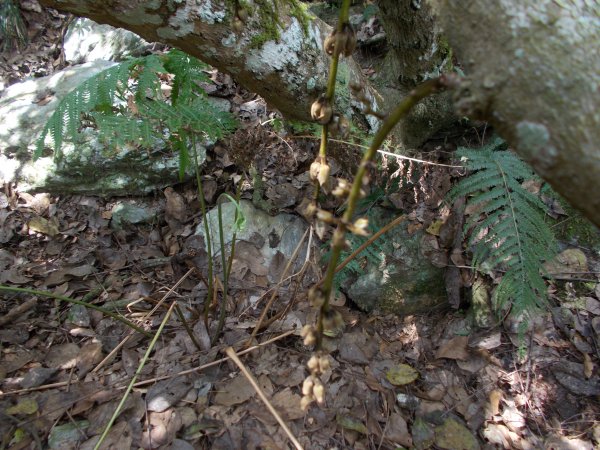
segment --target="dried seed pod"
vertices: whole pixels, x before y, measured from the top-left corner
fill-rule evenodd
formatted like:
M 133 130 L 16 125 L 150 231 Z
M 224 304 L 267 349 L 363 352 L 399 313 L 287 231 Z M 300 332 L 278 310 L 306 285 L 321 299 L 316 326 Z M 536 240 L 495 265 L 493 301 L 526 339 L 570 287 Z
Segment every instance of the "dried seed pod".
M 311 356 L 311 357 L 307 363 L 307 367 L 311 373 L 318 372 L 319 368 L 319 358 L 315 355 Z
M 333 111 L 329 101 L 325 95 L 321 95 L 311 106 L 311 117 L 316 121 L 323 125 L 328 124 L 331 120 L 333 113 Z
M 351 56 L 355 49 L 357 41 L 355 33 L 352 27 L 349 23 L 345 23 L 343 27 L 341 37 L 340 35 L 341 41 L 341 46 L 340 44 L 342 54 L 347 57 Z
M 319 369 L 322 374 L 331 368 L 330 360 L 328 356 L 324 355 L 321 355 L 319 359 Z
M 330 337 L 336 337 L 340 336 L 344 332 L 345 324 L 341 315 L 337 310 L 331 309 L 324 314 L 322 319 L 323 327 L 323 334 Z
M 241 33 L 242 32 L 244 28 L 244 24 L 242 20 L 237 16 L 236 16 L 233 18 L 232 25 L 233 30 L 237 33 Z
M 335 44 L 336 40 L 337 30 L 334 29 L 326 38 L 324 42 L 324 49 L 327 54 L 331 56 L 333 55 L 335 48 Z
M 311 306 L 319 309 L 324 302 L 325 300 L 325 297 L 323 292 L 320 287 L 316 286 L 314 286 L 309 289 L 308 294 L 308 299 Z
M 309 171 L 309 176 L 311 180 L 312 181 L 316 181 L 320 171 L 321 167 L 320 157 L 316 159 L 316 160 L 312 162 Z
M 244 23 L 246 23 L 249 15 L 248 12 L 245 8 L 239 8 L 236 12 L 237 17 Z
M 314 401 L 314 397 L 312 395 L 310 396 L 304 396 L 301 398 L 301 402 L 300 405 L 302 410 L 305 411 L 309 408 L 310 404 Z
M 317 219 L 329 224 L 333 224 L 335 222 L 335 218 L 333 214 L 330 211 L 319 209 L 316 215 Z
M 364 236 L 369 236 L 370 234 L 368 230 L 368 219 L 366 218 L 359 218 L 352 224 L 348 225 L 348 230 L 357 235 Z
M 311 346 L 315 345 L 317 341 L 316 336 L 316 330 L 314 326 L 310 325 L 306 325 L 302 328 L 301 333 L 301 337 L 303 338 L 303 342 L 305 346 Z
M 317 179 L 320 185 L 323 186 L 326 184 L 329 179 L 331 169 L 329 165 L 325 162 L 323 163 L 322 163 L 318 174 Z
M 314 385 L 313 376 L 311 375 L 305 379 L 302 386 L 302 395 L 305 396 L 309 396 L 312 392 Z
M 321 405 L 324 403 L 325 399 L 325 389 L 323 384 L 322 383 L 320 384 L 316 384 L 313 388 L 313 394 L 318 404 Z
M 338 182 L 336 186 L 332 192 L 333 195 L 340 198 L 348 196 L 351 190 L 351 186 L 349 182 L 347 180 L 343 179 L 338 179 Z

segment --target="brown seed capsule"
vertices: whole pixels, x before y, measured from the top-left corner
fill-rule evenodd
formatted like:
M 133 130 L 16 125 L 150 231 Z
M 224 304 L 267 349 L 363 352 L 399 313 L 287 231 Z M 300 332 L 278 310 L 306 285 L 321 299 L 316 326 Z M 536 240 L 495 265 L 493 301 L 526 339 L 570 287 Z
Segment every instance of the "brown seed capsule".
M 248 11 L 244 8 L 239 8 L 236 12 L 237 17 L 243 22 L 246 23 L 247 20 L 249 15 L 248 16 Z
M 244 28 L 244 24 L 240 18 L 236 16 L 233 20 L 232 25 L 233 30 L 237 33 L 241 33 L 242 32 Z
M 324 42 L 324 49 L 327 54 L 331 56 L 333 55 L 335 48 L 335 44 L 336 40 L 337 30 L 333 30 L 331 34 L 328 35 Z
M 345 116 L 335 113 L 329 126 L 330 132 L 331 130 L 332 135 L 342 138 L 346 138 L 348 135 L 350 127 L 350 124 L 348 120 Z
M 330 122 L 333 114 L 333 111 L 331 106 L 325 95 L 321 95 L 311 106 L 311 117 L 318 122 L 323 125 L 325 125 Z
M 351 56 L 354 51 L 356 47 L 357 39 L 356 41 L 356 36 L 352 27 L 349 23 L 345 23 L 343 27 L 342 33 L 340 37 L 341 40 L 340 45 L 342 54 L 347 57 Z

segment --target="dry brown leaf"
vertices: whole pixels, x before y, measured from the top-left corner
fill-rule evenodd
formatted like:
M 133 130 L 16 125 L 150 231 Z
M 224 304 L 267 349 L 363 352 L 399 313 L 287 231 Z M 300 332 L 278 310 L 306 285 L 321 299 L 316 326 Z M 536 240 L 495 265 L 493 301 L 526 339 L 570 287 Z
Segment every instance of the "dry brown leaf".
M 184 222 L 187 218 L 188 208 L 183 197 L 178 193 L 174 191 L 173 187 L 168 187 L 164 190 L 164 194 L 166 198 L 165 212 L 168 218 L 174 219 L 180 222 Z
M 594 365 L 589 354 L 587 353 L 583 353 L 584 359 L 583 365 L 584 367 L 584 373 L 585 377 L 589 379 L 592 375 L 593 373 Z
M 451 339 L 441 346 L 437 351 L 435 357 L 437 359 L 444 358 L 448 359 L 461 360 L 466 360 L 470 354 L 467 349 L 468 341 L 468 336 L 458 336 Z
M 67 343 L 65 344 L 55 345 L 50 348 L 44 360 L 44 364 L 49 368 L 68 369 L 75 367 L 80 353 L 80 349 L 78 345 L 74 343 Z
M 305 417 L 305 413 L 300 407 L 301 396 L 293 393 L 290 388 L 286 388 L 274 395 L 272 399 L 272 404 L 278 412 L 283 413 L 284 420 L 295 420 Z
M 239 374 L 237 377 L 225 384 L 217 387 L 217 392 L 214 398 L 214 403 L 218 405 L 231 406 L 243 403 L 255 395 L 255 391 L 247 380 L 243 375 Z
M 498 390 L 492 390 L 489 395 L 490 411 L 492 416 L 494 416 L 499 415 L 500 411 L 500 402 L 503 396 L 503 395 L 502 391 Z
M 411 435 L 408 431 L 407 423 L 405 419 L 398 413 L 392 413 L 388 420 L 386 429 L 385 433 L 385 437 L 390 440 L 397 444 L 410 448 L 413 443 Z
M 103 357 L 102 346 L 101 342 L 89 342 L 84 345 L 81 349 L 76 361 L 76 365 L 78 369 L 79 373 L 78 374 L 81 379 L 101 361 Z

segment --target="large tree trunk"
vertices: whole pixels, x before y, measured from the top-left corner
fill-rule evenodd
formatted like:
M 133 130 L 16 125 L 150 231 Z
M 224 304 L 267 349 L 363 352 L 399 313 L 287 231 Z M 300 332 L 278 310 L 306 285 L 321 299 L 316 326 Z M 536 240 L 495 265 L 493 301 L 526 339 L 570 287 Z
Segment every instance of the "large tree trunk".
M 405 96 L 421 82 L 438 76 L 453 69 L 452 52 L 437 25 L 432 9 L 428 3 L 412 0 L 378 0 L 381 21 L 386 34 L 388 51 L 377 79 L 377 86 L 388 101 L 398 101 Z M 416 148 L 438 131 L 450 128 L 457 120 L 451 100 L 451 95 L 447 92 L 439 92 L 420 102 L 399 125 L 398 133 L 405 148 Z
M 329 26 L 300 7 L 291 8 L 297 1 L 260 0 L 250 4 L 247 19 L 236 32 L 233 25 L 236 15 L 234 1 L 188 0 L 174 2 L 166 0 L 116 0 L 108 2 L 91 2 L 87 0 L 39 0 L 46 6 L 89 18 L 95 21 L 130 30 L 149 41 L 162 42 L 180 49 L 229 74 L 248 89 L 259 94 L 288 118 L 310 120 L 310 105 L 321 94 L 325 92 L 330 59 L 323 50 L 323 39 L 332 31 Z M 351 113 L 368 122 L 371 129 L 377 129 L 378 121 L 360 114 L 359 103 L 353 103 L 349 87 L 350 82 L 360 83 L 367 87 L 367 95 L 374 110 L 382 112 L 382 100 L 365 78 L 359 65 L 351 58 L 342 58 L 339 66 L 337 108 L 347 114 Z M 272 39 L 275 32 L 279 39 Z
M 467 78 L 454 96 L 458 113 L 488 120 L 525 160 L 562 195 L 596 224 L 600 226 L 600 2 L 579 0 L 559 2 L 547 0 L 477 1 L 429 0 L 436 10 L 445 35 L 463 63 Z
M 598 1 L 570 0 L 559 2 L 548 0 L 464 1 L 430 0 L 423 5 L 429 5 L 438 13 L 439 23 L 451 47 L 463 63 L 467 78 L 455 98 L 460 114 L 489 120 L 503 137 L 560 193 L 600 226 L 600 134 L 600 25 Z M 231 25 L 234 12 L 223 5 L 235 3 L 191 0 L 176 2 L 164 0 L 113 0 L 109 2 L 92 2 L 85 0 L 40 0 L 45 5 L 133 31 L 150 41 L 161 41 L 179 48 L 229 73 L 248 88 L 258 93 L 288 117 L 307 119 L 310 104 L 323 91 L 328 70 L 328 59 L 322 52 L 322 40 L 330 29 L 316 18 L 307 19 L 305 33 L 300 16 L 281 9 L 277 12 L 281 26 L 278 41 L 268 40 L 261 46 L 253 46 L 266 31 L 264 7 L 274 4 L 272 0 L 248 1 L 254 8 L 241 32 L 233 32 Z M 342 108 L 351 103 L 347 85 L 354 78 L 369 86 L 354 61 L 345 59 L 340 71 Z M 376 92 L 368 88 L 376 108 L 382 110 Z M 294 4 L 293 0 L 276 4 Z

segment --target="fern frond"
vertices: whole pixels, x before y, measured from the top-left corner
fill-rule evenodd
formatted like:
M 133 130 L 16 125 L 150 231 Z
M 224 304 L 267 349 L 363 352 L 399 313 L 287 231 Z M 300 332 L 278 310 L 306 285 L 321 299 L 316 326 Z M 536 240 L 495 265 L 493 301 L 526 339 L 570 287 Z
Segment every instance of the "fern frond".
M 50 134 L 56 158 L 60 158 L 62 145 L 66 138 L 73 140 L 80 126 L 82 114 L 91 112 L 93 110 L 107 112 L 111 110 L 115 99 L 115 94 L 120 86 L 126 86 L 129 76 L 129 68 L 139 62 L 140 58 L 126 61 L 104 70 L 89 78 L 64 97 L 46 124 L 36 143 L 36 149 L 34 153 L 34 159 L 40 157 L 46 142 L 46 137 Z
M 453 200 L 462 196 L 467 197 L 468 204 L 478 212 L 477 217 L 473 217 L 465 224 L 465 233 L 471 228 L 471 233 L 468 243 L 473 246 L 473 263 L 480 268 L 484 265 L 489 269 L 505 269 L 506 272 L 496 290 L 496 298 L 499 305 L 511 302 L 511 314 L 524 314 L 544 305 L 546 298 L 545 292 L 546 288 L 542 274 L 542 262 L 554 257 L 554 235 L 545 220 L 546 207 L 540 199 L 522 186 L 523 182 L 535 177 L 531 168 L 510 151 L 497 151 L 505 145 L 501 139 L 495 139 L 484 148 L 473 150 L 460 148 L 457 153 L 473 173 L 452 188 L 449 197 Z
M 165 127 L 169 129 L 169 136 L 181 136 L 193 132 L 211 138 L 218 138 L 235 129 L 236 124 L 230 114 L 218 110 L 206 101 L 205 94 L 198 83 L 209 79 L 203 71 L 208 66 L 176 49 L 164 55 L 152 55 L 128 60 L 107 69 L 86 80 L 63 98 L 46 124 L 36 144 L 34 159 L 40 157 L 46 144 L 49 140 L 57 158 L 61 158 L 61 147 L 65 141 L 78 139 L 82 116 L 92 119 L 101 139 L 109 145 L 122 147 L 126 144 L 151 145 L 159 138 L 164 138 Z M 161 73 L 173 73 L 174 86 L 170 99 L 164 99 L 161 90 Z M 128 101 L 133 94 L 138 115 L 128 110 Z M 172 147 L 180 153 L 182 163 L 188 161 L 176 144 Z
M 164 60 L 164 65 L 167 70 L 174 75 L 172 94 L 171 92 L 172 104 L 176 105 L 180 98 L 185 99 L 191 99 L 195 95 L 204 95 L 205 93 L 200 87 L 198 83 L 203 82 L 209 82 L 210 80 L 204 71 L 209 67 L 198 59 L 194 58 L 179 50 L 173 50 L 167 54 Z

